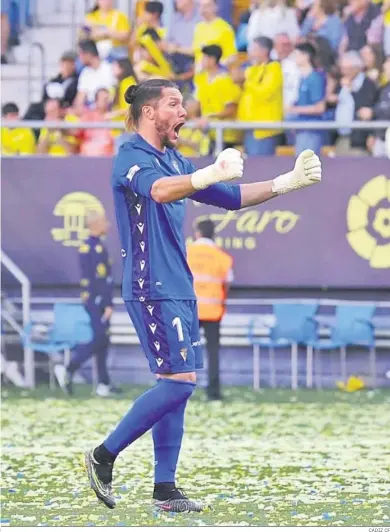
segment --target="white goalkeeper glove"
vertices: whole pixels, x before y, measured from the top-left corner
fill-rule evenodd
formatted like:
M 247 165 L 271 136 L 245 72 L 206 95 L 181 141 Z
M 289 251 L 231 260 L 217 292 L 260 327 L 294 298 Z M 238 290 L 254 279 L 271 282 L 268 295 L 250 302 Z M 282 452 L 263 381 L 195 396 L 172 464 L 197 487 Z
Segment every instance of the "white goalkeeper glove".
M 216 159 L 215 163 L 204 168 L 196 171 L 192 174 L 191 179 L 192 186 L 197 190 L 201 190 L 206 188 L 213 184 L 220 182 L 227 181 L 237 178 L 241 178 L 243 174 L 243 160 L 240 151 L 233 148 L 229 148 L 222 151 Z
M 279 176 L 274 179 L 272 183 L 272 192 L 279 194 L 283 194 L 321 182 L 322 169 L 319 157 L 311 150 L 305 150 L 300 154 L 296 160 L 294 169 L 287 173 Z

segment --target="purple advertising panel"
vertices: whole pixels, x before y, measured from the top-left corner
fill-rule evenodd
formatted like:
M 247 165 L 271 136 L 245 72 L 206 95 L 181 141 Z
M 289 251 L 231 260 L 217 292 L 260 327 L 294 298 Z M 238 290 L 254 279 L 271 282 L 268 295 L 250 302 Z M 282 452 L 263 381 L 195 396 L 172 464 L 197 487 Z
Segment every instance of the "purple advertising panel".
M 232 212 L 188 201 L 185 233 L 190 242 L 195 222 L 209 216 L 216 224 L 217 243 L 234 256 L 235 286 L 310 287 L 390 287 L 390 160 L 367 158 L 323 159 L 323 182 L 319 185 L 278 198 L 259 206 Z M 114 260 L 114 277 L 119 284 L 121 276 L 121 261 L 110 185 L 111 159 L 72 158 L 11 158 L 2 160 L 2 248 L 30 278 L 34 285 L 52 285 L 77 284 L 79 279 L 77 247 L 88 234 L 85 224 L 85 215 L 88 210 L 105 211 L 112 224 L 107 244 Z M 291 169 L 294 162 L 291 158 L 254 158 L 246 160 L 243 182 L 252 182 L 270 179 Z M 204 166 L 208 160 L 199 159 L 197 164 Z

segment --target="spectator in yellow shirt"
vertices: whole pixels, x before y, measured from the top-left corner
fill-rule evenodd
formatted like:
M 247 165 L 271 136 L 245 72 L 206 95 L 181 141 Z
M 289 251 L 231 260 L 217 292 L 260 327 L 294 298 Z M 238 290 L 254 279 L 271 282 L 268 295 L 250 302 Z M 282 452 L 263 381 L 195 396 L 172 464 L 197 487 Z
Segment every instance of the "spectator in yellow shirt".
M 83 35 L 83 39 L 91 39 L 95 41 L 99 52 L 99 56 L 103 59 L 112 60 L 129 57 L 129 50 L 130 24 L 126 15 L 113 7 L 113 0 L 97 0 L 96 5 L 86 16 L 82 30 Z
M 117 80 L 117 84 L 113 104 L 113 111 L 108 118 L 111 119 L 124 118 L 128 107 L 124 97 L 126 90 L 131 86 L 137 84 L 137 80 L 132 63 L 129 59 L 120 59 L 113 62 L 113 74 Z
M 163 3 L 159 1 L 149 1 L 145 3 L 144 11 L 140 19 L 140 23 L 137 28 L 135 34 L 135 39 L 137 43 L 140 39 L 149 28 L 155 30 L 161 40 L 165 38 L 167 30 L 161 26 L 161 19 L 163 12 Z
M 35 153 L 35 137 L 31 129 L 27 128 L 13 128 L 1 127 L 1 151 L 2 155 L 10 156 L 19 155 L 30 155 Z M 4 120 L 15 121 L 20 120 L 19 107 L 14 103 L 10 102 L 2 106 L 2 116 Z
M 137 84 L 137 79 L 131 61 L 128 59 L 120 59 L 113 62 L 113 73 L 118 82 L 113 100 L 113 104 L 112 111 L 108 112 L 105 117 L 106 120 L 123 122 L 125 118 L 128 107 L 124 97 L 126 90 L 131 86 Z M 124 132 L 120 129 L 112 130 L 112 134 L 115 138 L 119 136 Z
M 74 135 L 71 135 L 69 131 L 61 129 L 55 129 L 41 128 L 37 150 L 37 154 L 48 154 L 52 156 L 66 156 L 74 153 L 77 151 L 78 143 Z M 52 122 L 57 122 L 62 121 L 62 111 L 59 100 L 55 99 L 50 99 L 45 102 L 45 121 Z
M 185 126 L 180 129 L 180 135 L 178 147 L 180 153 L 186 157 L 208 156 L 210 152 L 210 140 L 209 135 L 200 128 L 190 128 Z M 188 99 L 185 104 L 185 108 L 187 112 L 187 121 L 195 121 L 199 116 L 199 105 L 197 101 L 192 99 Z
M 200 126 L 204 129 L 208 128 L 209 121 L 226 120 L 234 120 L 236 117 L 237 109 L 241 91 L 239 87 L 235 84 L 227 71 L 222 68 L 220 63 L 222 51 L 220 46 L 212 44 L 202 48 L 202 71 L 194 76 L 194 80 L 195 90 L 194 97 L 199 103 L 201 118 L 199 121 Z M 230 147 L 235 145 L 240 139 L 239 133 L 234 130 L 224 130 L 224 147 Z M 215 142 L 215 131 L 210 131 L 210 138 Z
M 270 60 L 270 54 L 273 48 L 273 41 L 267 37 L 259 37 L 250 43 L 248 50 L 251 65 L 246 68 L 244 74 L 243 91 L 238 111 L 238 119 L 242 121 L 255 122 L 272 122 L 283 121 L 283 77 L 280 62 Z M 273 155 L 280 140 L 281 130 L 255 130 L 246 132 L 244 143 L 247 155 L 257 155 L 268 156 Z
M 221 18 L 217 16 L 217 5 L 216 0 L 199 0 L 199 4 L 200 14 L 204 21 L 197 23 L 195 27 L 192 49 L 195 56 L 195 64 L 199 66 L 202 58 L 202 48 L 211 44 L 218 45 L 222 51 L 222 62 L 225 64 L 234 60 L 237 53 L 234 30 L 231 25 Z

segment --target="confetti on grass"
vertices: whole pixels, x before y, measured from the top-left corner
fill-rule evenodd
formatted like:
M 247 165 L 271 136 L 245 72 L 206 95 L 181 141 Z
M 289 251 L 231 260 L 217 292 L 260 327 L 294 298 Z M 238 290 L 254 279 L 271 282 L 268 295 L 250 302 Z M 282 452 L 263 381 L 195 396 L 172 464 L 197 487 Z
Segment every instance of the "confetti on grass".
M 390 504 L 390 432 L 389 413 L 390 391 L 374 393 L 364 391 L 346 396 L 337 391 L 312 392 L 268 391 L 258 394 L 246 389 L 230 389 L 225 391 L 226 401 L 220 404 L 206 404 L 200 391 L 191 402 L 186 417 L 186 431 L 179 469 L 178 485 L 185 488 L 190 496 L 210 504 L 213 510 L 200 514 L 167 514 L 155 511 L 151 504 L 153 476 L 153 453 L 150 435 L 146 435 L 129 448 L 117 461 L 114 472 L 114 486 L 118 507 L 112 512 L 97 502 L 87 485 L 85 474 L 80 464 L 81 452 L 104 439 L 141 390 L 133 389 L 120 399 L 109 401 L 90 397 L 90 389 L 80 386 L 76 398 L 68 399 L 45 388 L 31 392 L 3 391 L 2 412 L 2 468 L 1 525 L 6 526 L 186 526 L 243 526 L 248 525 L 291 526 L 389 526 Z

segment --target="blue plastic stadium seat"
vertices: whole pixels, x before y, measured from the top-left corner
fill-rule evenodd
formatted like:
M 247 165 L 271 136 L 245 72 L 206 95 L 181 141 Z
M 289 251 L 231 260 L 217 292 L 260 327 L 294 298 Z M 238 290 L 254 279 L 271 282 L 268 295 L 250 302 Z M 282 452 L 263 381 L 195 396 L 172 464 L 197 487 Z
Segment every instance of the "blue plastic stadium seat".
M 337 305 L 335 315 L 335 323 L 331 328 L 331 336 L 329 340 L 318 339 L 313 341 L 310 341 L 306 344 L 314 349 L 315 365 L 315 379 L 317 387 L 321 387 L 321 351 L 339 349 L 340 351 L 340 367 L 341 379 L 344 383 L 347 378 L 346 358 L 348 345 L 361 346 L 366 346 L 369 350 L 371 385 L 375 387 L 376 379 L 376 362 L 375 339 L 375 330 L 372 320 L 376 308 L 374 304 L 362 305 L 357 305 L 349 304 L 347 305 Z
M 254 336 L 254 328 L 259 319 L 256 318 L 250 322 L 248 333 L 248 338 L 253 347 L 253 389 L 258 390 L 260 386 L 260 347 L 268 348 L 270 369 L 270 386 L 276 388 L 275 353 L 275 349 L 286 347 L 291 347 L 291 385 L 292 389 L 297 389 L 298 385 L 298 345 L 301 344 L 307 345 L 317 338 L 317 325 L 314 319 L 318 306 L 317 304 L 302 304 L 288 303 L 286 304 L 277 304 L 273 305 L 273 310 L 276 320 L 276 324 L 270 331 L 269 338 L 258 338 Z
M 50 388 L 54 390 L 55 386 L 54 365 L 53 355 L 59 353 L 64 353 L 64 363 L 68 365 L 70 358 L 70 352 L 76 345 L 90 342 L 93 337 L 93 333 L 90 321 L 89 315 L 81 304 L 72 304 L 56 303 L 54 306 L 54 321 L 51 329 L 46 329 L 38 324 L 30 323 L 25 327 L 23 339 L 24 346 L 33 350 L 46 354 L 48 357 L 49 368 Z

